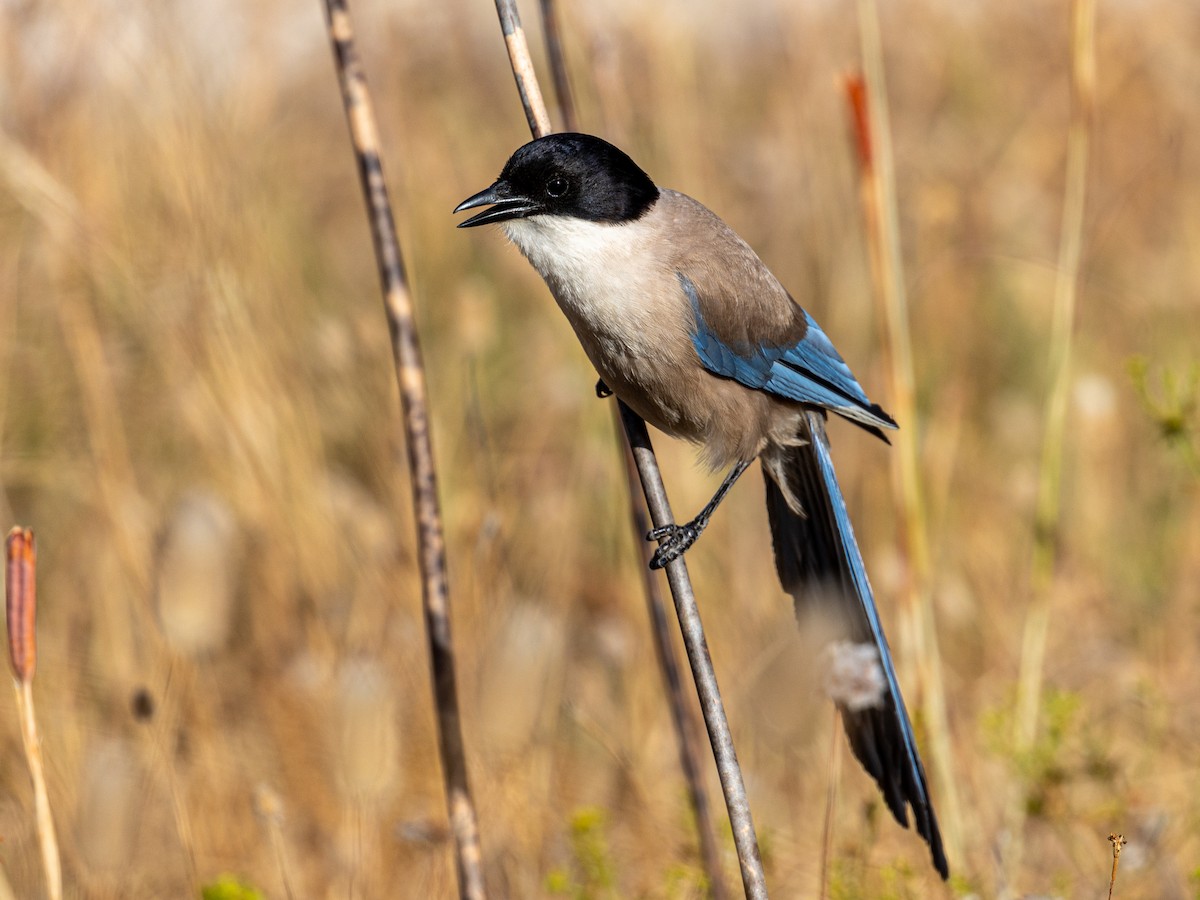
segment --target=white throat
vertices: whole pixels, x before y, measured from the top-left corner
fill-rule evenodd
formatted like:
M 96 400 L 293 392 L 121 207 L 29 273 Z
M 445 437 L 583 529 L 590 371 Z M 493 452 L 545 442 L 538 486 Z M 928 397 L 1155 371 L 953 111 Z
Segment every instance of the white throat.
M 652 245 L 648 217 L 619 224 L 594 222 L 567 216 L 540 215 L 504 223 L 505 232 L 547 282 L 556 300 L 573 323 L 582 320 L 592 329 L 600 332 L 625 331 L 635 328 L 648 315 L 647 296 L 658 268 L 650 258 Z

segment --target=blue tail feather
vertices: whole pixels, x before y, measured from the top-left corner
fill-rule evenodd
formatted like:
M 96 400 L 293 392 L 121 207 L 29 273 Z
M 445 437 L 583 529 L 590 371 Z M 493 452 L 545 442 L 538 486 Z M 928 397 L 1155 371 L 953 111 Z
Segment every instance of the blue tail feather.
M 917 746 L 864 565 L 832 463 L 823 412 L 806 412 L 809 443 L 789 449 L 783 473 L 791 493 L 800 501 L 805 515 L 799 515 L 788 506 L 784 491 L 766 474 L 767 502 L 779 575 L 785 589 L 794 597 L 798 614 L 818 603 L 830 606 L 845 630 L 845 637 L 856 643 L 869 643 L 877 649 L 887 689 L 880 705 L 858 711 L 841 706 L 843 723 L 853 752 L 880 787 L 889 808 L 899 823 L 908 826 L 908 807 L 912 809 L 915 828 L 929 845 L 934 866 L 945 879 L 948 867 Z

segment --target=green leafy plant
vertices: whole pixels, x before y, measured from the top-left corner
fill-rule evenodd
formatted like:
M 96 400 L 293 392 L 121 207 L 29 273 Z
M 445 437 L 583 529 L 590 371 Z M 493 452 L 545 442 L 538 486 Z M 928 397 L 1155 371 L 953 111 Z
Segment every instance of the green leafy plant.
M 615 898 L 619 896 L 616 890 L 616 873 L 606 831 L 606 816 L 603 810 L 591 806 L 578 809 L 572 816 L 570 824 L 573 863 L 571 871 L 556 869 L 546 877 L 546 888 L 553 894 L 570 897 L 574 900 L 597 900 L 601 898 Z
M 1198 417 L 1200 410 L 1200 362 L 1195 362 L 1180 371 L 1165 367 L 1158 367 L 1157 376 L 1152 375 L 1150 363 L 1144 356 L 1136 356 L 1128 362 L 1128 371 L 1136 393 L 1143 407 L 1155 424 L 1161 437 L 1177 452 L 1194 475 L 1200 476 L 1200 449 L 1197 445 Z
M 1034 742 L 1029 747 L 1021 747 L 1011 739 L 1012 706 L 1007 706 L 989 711 L 983 718 L 985 739 L 993 752 L 1009 759 L 1025 787 L 1023 802 L 1027 816 L 1049 816 L 1056 798 L 1069 783 L 1088 779 L 1112 780 L 1113 764 L 1098 741 L 1089 733 L 1081 713 L 1084 700 L 1074 691 L 1048 689 L 1042 697 L 1043 726 Z
M 244 883 L 232 875 L 222 875 L 213 883 L 203 886 L 201 892 L 202 900 L 265 900 L 264 895 L 258 890 Z

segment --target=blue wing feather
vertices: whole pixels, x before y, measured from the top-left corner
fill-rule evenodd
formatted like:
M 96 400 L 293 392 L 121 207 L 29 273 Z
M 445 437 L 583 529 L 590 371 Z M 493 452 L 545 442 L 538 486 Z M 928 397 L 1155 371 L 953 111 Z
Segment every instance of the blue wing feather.
M 815 320 L 801 309 L 806 325 L 803 338 L 793 346 L 781 347 L 767 343 L 725 342 L 707 324 L 702 314 L 699 294 L 693 282 L 685 274 L 677 273 L 681 285 L 693 308 L 695 325 L 691 335 L 693 345 L 702 364 L 712 373 L 735 380 L 748 387 L 789 399 L 822 407 L 873 428 L 894 428 L 896 423 L 877 406 L 872 404 L 846 364 Z

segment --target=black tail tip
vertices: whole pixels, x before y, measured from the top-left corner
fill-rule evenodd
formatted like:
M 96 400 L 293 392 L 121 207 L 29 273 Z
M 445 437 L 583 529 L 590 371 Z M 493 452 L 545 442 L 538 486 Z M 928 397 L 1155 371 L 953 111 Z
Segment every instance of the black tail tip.
M 893 429 L 899 429 L 899 426 L 895 419 L 877 404 L 870 405 L 870 412 L 886 423 L 887 426 Z
M 928 812 L 928 819 L 923 823 L 918 820 L 918 831 L 928 844 L 932 863 L 935 869 L 944 881 L 949 880 L 949 867 L 937 822 L 931 808 Z M 917 817 L 917 812 L 914 808 L 914 816 Z

